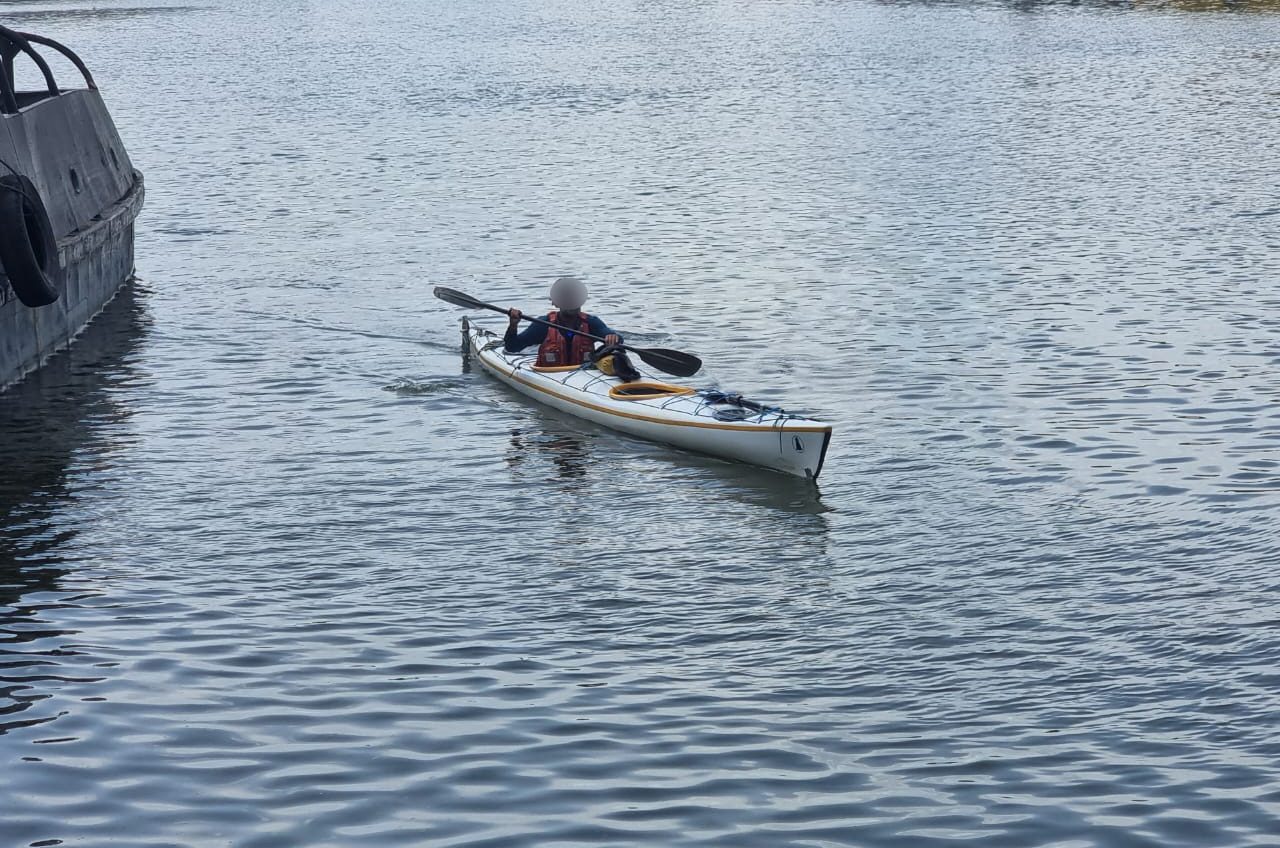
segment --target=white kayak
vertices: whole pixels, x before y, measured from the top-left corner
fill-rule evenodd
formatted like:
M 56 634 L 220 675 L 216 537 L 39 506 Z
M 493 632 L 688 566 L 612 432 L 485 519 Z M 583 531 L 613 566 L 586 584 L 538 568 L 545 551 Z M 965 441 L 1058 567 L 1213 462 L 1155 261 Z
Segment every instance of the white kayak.
M 714 390 L 701 390 L 669 383 L 642 371 L 641 381 L 623 382 L 592 367 L 538 368 L 535 353 L 509 353 L 504 350 L 501 336 L 463 320 L 463 330 L 468 351 L 486 372 L 523 394 L 555 409 L 634 436 L 815 480 L 821 471 L 832 433 L 832 426 Z

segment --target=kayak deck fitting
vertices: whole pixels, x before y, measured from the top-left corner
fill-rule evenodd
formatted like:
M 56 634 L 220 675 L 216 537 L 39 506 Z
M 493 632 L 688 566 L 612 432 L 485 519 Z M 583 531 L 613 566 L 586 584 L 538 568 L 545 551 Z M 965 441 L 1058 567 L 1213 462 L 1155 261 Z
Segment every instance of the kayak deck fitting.
M 625 383 L 594 368 L 574 366 L 538 368 L 535 353 L 509 353 L 504 350 L 502 337 L 489 330 L 474 326 L 464 317 L 462 327 L 468 353 L 490 374 L 519 392 L 552 408 L 634 436 L 814 480 L 821 472 L 832 433 L 830 425 L 747 400 L 733 394 L 672 384 L 642 371 L 642 380 Z

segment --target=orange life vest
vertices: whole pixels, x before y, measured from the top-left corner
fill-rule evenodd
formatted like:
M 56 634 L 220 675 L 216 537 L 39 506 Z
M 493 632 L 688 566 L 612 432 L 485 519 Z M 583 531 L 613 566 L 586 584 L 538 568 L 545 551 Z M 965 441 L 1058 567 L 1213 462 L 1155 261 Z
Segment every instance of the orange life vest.
M 588 314 L 579 312 L 577 328 L 570 324 L 563 325 L 576 332 L 572 332 L 572 340 L 566 339 L 564 334 L 556 329 L 548 327 L 546 338 L 539 348 L 536 365 L 540 367 L 571 366 L 581 365 L 589 357 L 594 347 L 593 341 L 584 335 L 588 330 Z M 561 324 L 558 311 L 549 313 L 546 320 L 552 323 Z

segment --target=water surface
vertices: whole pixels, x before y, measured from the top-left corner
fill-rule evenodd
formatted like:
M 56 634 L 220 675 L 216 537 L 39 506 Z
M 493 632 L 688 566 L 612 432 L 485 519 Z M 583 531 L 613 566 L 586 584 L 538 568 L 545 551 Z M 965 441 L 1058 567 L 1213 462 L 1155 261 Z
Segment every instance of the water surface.
M 377 845 L 1273 846 L 1280 831 L 1277 508 L 1280 503 L 1280 308 L 1275 167 L 1280 21 L 1265 8 L 823 2 L 216 2 L 183 6 L 130 2 L 0 4 L 0 18 L 71 44 L 88 60 L 148 186 L 135 283 L 72 352 L 0 400 L 0 825 L 4 845 L 363 846 Z M 430 297 L 434 284 L 533 310 L 562 273 L 588 280 L 594 309 L 636 341 L 696 351 L 709 365 L 699 380 L 829 419 L 837 430 L 820 488 L 631 440 L 531 406 L 462 361 L 456 310 Z

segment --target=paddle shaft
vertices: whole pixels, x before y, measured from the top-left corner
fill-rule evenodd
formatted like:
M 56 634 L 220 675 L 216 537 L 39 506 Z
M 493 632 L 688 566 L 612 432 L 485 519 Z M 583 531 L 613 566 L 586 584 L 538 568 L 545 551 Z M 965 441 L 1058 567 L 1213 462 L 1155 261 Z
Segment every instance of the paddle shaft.
M 530 321 L 530 322 L 544 325 L 550 328 L 556 329 L 569 334 L 577 334 L 601 343 L 606 343 L 606 339 L 580 330 L 574 330 L 537 317 L 526 315 L 521 311 L 521 319 Z M 618 345 L 625 349 L 626 345 Z
M 618 347 L 635 353 L 644 361 L 654 367 L 677 376 L 688 377 L 696 373 L 702 366 L 701 360 L 690 354 L 678 351 L 655 348 L 638 348 L 619 344 Z M 435 287 L 434 292 L 435 296 L 455 305 L 466 308 L 485 309 L 509 315 L 509 310 L 476 299 L 464 293 L 442 287 Z M 607 344 L 605 339 L 588 333 L 568 328 L 547 320 L 527 315 L 521 312 L 520 317 L 531 322 L 538 323 L 565 333 L 579 333 L 586 338 Z
M 521 319 L 544 325 L 548 327 L 572 334 L 576 333 L 585 337 L 601 343 L 605 343 L 606 339 L 583 331 L 571 329 L 537 317 L 527 315 L 521 312 Z M 509 315 L 509 310 L 498 306 L 478 301 L 477 300 L 475 305 L 501 313 Z

